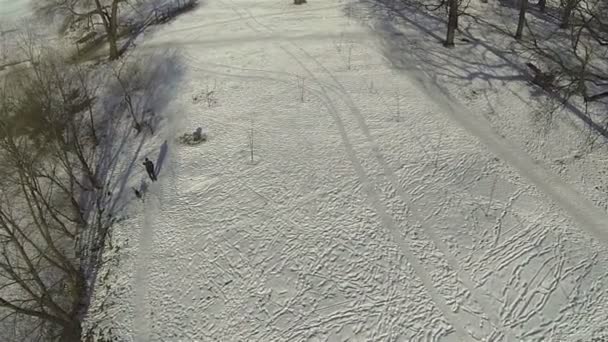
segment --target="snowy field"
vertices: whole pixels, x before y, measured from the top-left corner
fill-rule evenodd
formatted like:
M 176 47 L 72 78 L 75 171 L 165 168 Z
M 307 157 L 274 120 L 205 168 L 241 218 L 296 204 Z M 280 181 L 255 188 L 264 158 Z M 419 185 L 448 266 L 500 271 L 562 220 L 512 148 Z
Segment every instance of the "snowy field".
M 123 152 L 137 164 L 146 155 L 160 166 L 159 182 L 150 184 L 145 201 L 132 200 L 127 217 L 115 229 L 114 242 L 122 247 L 119 265 L 111 269 L 98 291 L 89 322 L 127 341 L 588 341 L 608 334 L 608 214 L 598 207 L 606 198 L 589 192 L 600 182 L 587 177 L 587 184 L 549 164 L 561 150 L 557 136 L 547 135 L 548 144 L 523 144 L 535 132 L 513 118 L 526 116 L 527 82 L 504 84 L 452 83 L 429 64 L 441 53 L 425 33 L 407 26 L 390 26 L 367 10 L 366 3 L 326 0 L 295 7 L 290 1 L 254 0 L 206 0 L 196 10 L 145 36 L 137 45 L 135 54 L 176 54 L 182 62 L 179 72 L 168 74 L 166 82 L 173 87 L 172 100 L 164 111 L 166 125 L 154 143 Z M 195 147 L 176 144 L 176 137 L 199 127 L 208 132 L 209 141 Z M 565 142 L 582 128 L 565 115 L 555 133 Z M 599 174 L 603 161 L 589 153 L 587 163 Z M 145 181 L 143 166 L 130 183 L 135 188 Z M 464 95 L 475 88 L 486 100 Z M 487 116 L 487 105 L 498 115 Z M 471 60 L 484 52 L 473 51 Z M 213 91 L 209 102 L 204 94 Z
M 4 22 L 16 20 L 28 14 L 30 10 L 29 5 L 30 4 L 29 0 L 0 0 L 0 23 Z

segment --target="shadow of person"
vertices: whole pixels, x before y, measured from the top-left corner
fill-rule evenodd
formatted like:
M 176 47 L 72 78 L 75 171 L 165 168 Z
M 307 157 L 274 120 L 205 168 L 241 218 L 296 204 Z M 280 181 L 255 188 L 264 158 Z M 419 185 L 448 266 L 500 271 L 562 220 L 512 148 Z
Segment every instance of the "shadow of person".
M 161 146 L 160 149 L 159 155 L 155 164 L 155 175 L 158 175 L 161 169 L 165 159 L 168 152 L 168 143 L 166 139 Z

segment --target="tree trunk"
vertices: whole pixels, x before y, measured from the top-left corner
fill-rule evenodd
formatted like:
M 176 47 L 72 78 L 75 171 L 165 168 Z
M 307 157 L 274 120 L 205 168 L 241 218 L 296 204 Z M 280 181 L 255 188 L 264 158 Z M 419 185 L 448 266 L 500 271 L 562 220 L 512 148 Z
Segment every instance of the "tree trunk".
M 111 13 L 109 19 L 109 28 L 108 37 L 110 45 L 110 60 L 114 60 L 118 58 L 120 53 L 118 47 L 118 41 L 117 43 L 118 37 L 118 8 L 119 0 L 113 0 L 111 7 Z
M 539 0 L 538 3 L 539 10 L 542 12 L 545 12 L 546 6 L 546 0 Z
M 110 60 L 114 60 L 118 59 L 119 55 L 119 53 L 116 35 L 108 35 L 108 40 L 110 47 L 109 58 Z
M 527 9 L 528 1 L 529 0 L 519 0 L 520 2 L 520 10 L 518 24 L 515 36 L 515 39 L 519 40 L 522 38 L 523 30 L 525 23 L 525 17 Z
M 114 0 L 112 1 L 110 13 L 108 14 L 107 10 L 103 7 L 99 0 L 95 0 L 95 3 L 98 15 L 101 17 L 106 33 L 110 49 L 109 56 L 110 61 L 119 58 L 118 41 L 118 7 L 120 0 Z
M 458 0 L 448 0 L 448 7 L 449 11 L 448 16 L 447 33 L 446 40 L 444 44 L 445 47 L 450 47 L 454 46 L 454 42 L 455 32 L 458 26 Z
M 74 342 L 81 341 L 82 328 L 80 322 L 76 321 L 74 323 L 67 326 L 64 326 L 59 339 L 59 342 Z
M 569 26 L 569 22 L 572 12 L 576 6 L 576 0 L 565 0 L 564 11 L 563 10 L 561 21 L 560 28 L 564 29 L 568 27 Z

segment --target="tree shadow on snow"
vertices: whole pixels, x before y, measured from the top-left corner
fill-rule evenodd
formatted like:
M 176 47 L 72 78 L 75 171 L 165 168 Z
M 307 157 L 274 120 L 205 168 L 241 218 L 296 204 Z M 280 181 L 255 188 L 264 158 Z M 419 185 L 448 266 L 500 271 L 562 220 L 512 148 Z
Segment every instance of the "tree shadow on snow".
M 183 70 L 180 66 L 180 60 L 175 52 L 166 51 L 138 58 L 132 62 L 137 64 L 139 68 L 144 65 L 143 69 L 138 69 L 138 73 L 134 77 L 133 83 L 135 91 L 132 100 L 135 111 L 144 123 L 144 129 L 139 134 L 128 125 L 130 118 L 125 112 L 126 110 L 124 102 L 113 100 L 122 98 L 120 93 L 110 93 L 106 105 L 106 112 L 117 113 L 124 113 L 115 123 L 124 127 L 111 127 L 108 136 L 114 141 L 121 142 L 109 158 L 102 158 L 108 163 L 99 165 L 98 171 L 110 188 L 114 198 L 111 203 L 110 209 L 112 213 L 118 213 L 123 209 L 127 201 L 122 197 L 130 176 L 135 168 L 140 166 L 142 158 L 141 154 L 143 146 L 149 134 L 157 132 L 162 127 L 163 113 L 176 93 L 177 85 L 181 80 L 183 75 Z M 120 155 L 126 152 L 124 148 L 126 143 L 136 147 L 132 149 L 130 158 Z M 122 165 L 117 158 L 130 161 Z M 119 139 L 113 138 L 117 134 L 121 135 Z M 120 89 L 120 87 L 113 87 L 113 89 Z
M 432 82 L 444 95 L 449 96 L 447 85 L 470 86 L 475 81 L 481 81 L 485 84 L 484 88 L 493 91 L 497 91 L 505 84 L 511 82 L 521 82 L 526 80 L 527 72 L 524 65 L 513 62 L 508 53 L 492 47 L 483 40 L 466 33 L 466 28 L 459 38 L 465 38 L 467 42 L 458 41 L 455 49 L 448 49 L 443 47 L 446 25 L 444 19 L 412 6 L 403 6 L 400 2 L 393 0 L 377 0 L 372 2 L 361 0 L 360 4 L 355 6 L 366 6 L 364 10 L 370 13 L 374 31 L 379 39 L 383 54 L 393 67 L 399 70 L 410 71 L 425 71 Z M 476 54 L 481 56 L 477 59 L 472 58 Z M 402 27 L 406 27 L 407 31 L 402 31 Z M 354 13 L 351 8 L 348 13 Z M 480 54 L 476 51 L 485 51 Z
M 104 93 L 99 94 L 98 112 L 106 115 L 96 123 L 100 142 L 97 148 L 97 162 L 95 171 L 98 179 L 103 185 L 104 196 L 99 199 L 93 191 L 82 193 L 80 200 L 83 208 L 89 208 L 84 217 L 91 223 L 100 213 L 91 210 L 97 206 L 95 202 L 101 200 L 101 206 L 104 210 L 105 219 L 109 222 L 121 219 L 127 204 L 133 199 L 132 184 L 138 184 L 141 191 L 147 191 L 147 184 L 139 184 L 134 175 L 141 165 L 142 153 L 145 144 L 152 134 L 162 128 L 163 114 L 174 95 L 178 84 L 183 77 L 180 59 L 175 52 L 166 50 L 145 56 L 138 56 L 132 61 L 140 68 L 134 81 L 139 87 L 132 93 L 131 100 L 136 113 L 150 126 L 150 130 L 145 129 L 138 133 L 133 126 L 132 118 L 128 113 L 124 98 L 117 86 L 110 81 Z M 91 226 L 83 234 L 81 246 L 85 249 L 81 251 L 86 277 L 91 289 L 95 284 L 97 266 L 103 252 L 107 232 L 98 230 L 96 226 Z
M 519 89 L 515 90 L 505 86 L 513 82 L 522 83 L 531 81 L 532 76 L 525 63 L 535 58 L 515 41 L 507 29 L 477 16 L 461 16 L 460 25 L 455 48 L 450 49 L 443 47 L 446 28 L 446 19 L 442 11 L 432 13 L 412 4 L 407 4 L 399 0 L 361 0 L 345 5 L 344 12 L 353 18 L 371 23 L 372 30 L 378 38 L 384 57 L 398 70 L 409 71 L 414 78 L 423 77 L 432 83 L 435 88 L 448 98 L 452 98 L 449 90 L 451 85 L 464 90 L 481 80 L 483 95 L 489 100 L 488 94 L 509 92 L 531 108 L 542 108 L 549 101 L 557 101 L 595 130 L 608 138 L 608 131 L 599 124 L 595 123 L 578 105 L 558 94 L 541 91 L 530 83 L 531 98 L 523 98 Z M 552 49 L 559 51 L 567 48 L 557 45 Z M 566 34 L 556 30 L 554 34 Z M 542 97 L 540 102 L 534 95 Z M 541 25 L 540 21 L 535 25 Z
M 554 6 L 551 4 L 547 3 L 544 11 L 540 11 L 538 5 L 538 1 L 532 1 L 528 0 L 528 4 L 526 13 L 526 17 L 530 16 L 530 15 L 535 17 L 538 19 L 557 25 L 559 24 L 561 11 L 559 7 Z M 512 17 L 516 19 L 519 14 L 520 6 L 519 0 L 499 0 L 498 3 L 501 7 L 511 9 Z
M 157 26 L 171 22 L 180 15 L 193 11 L 206 2 L 199 0 L 149 0 L 151 1 L 139 2 L 133 7 L 135 16 L 129 18 L 130 26 L 129 32 L 122 43 L 120 48 L 121 54 L 134 44 L 140 35 L 145 31 L 150 30 L 152 26 Z

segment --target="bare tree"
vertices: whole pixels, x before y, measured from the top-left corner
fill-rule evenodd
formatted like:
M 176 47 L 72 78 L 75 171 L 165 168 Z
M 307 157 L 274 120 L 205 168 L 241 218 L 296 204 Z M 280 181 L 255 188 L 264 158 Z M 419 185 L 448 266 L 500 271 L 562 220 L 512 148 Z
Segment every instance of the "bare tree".
M 32 327 L 47 335 L 46 340 L 79 341 L 81 332 L 80 317 L 88 290 L 84 269 L 84 260 L 80 238 L 84 229 L 108 229 L 111 221 L 103 212 L 103 191 L 94 166 L 96 161 L 95 144 L 90 141 L 90 120 L 85 112 L 92 110 L 91 97 L 83 83 L 88 83 L 86 74 L 64 63 L 55 55 L 35 53 L 28 55 L 32 67 L 1 80 L 0 87 L 0 158 L 2 165 L 0 172 L 0 308 L 3 314 L 0 319 L 31 317 L 39 322 Z M 83 202 L 89 196 L 91 201 Z
M 458 21 L 459 11 L 458 13 L 459 1 L 457 0 L 447 0 L 448 12 L 448 18 L 446 40 L 443 46 L 450 47 L 454 46 L 455 30 L 456 31 L 458 27 Z
M 403 16 L 402 10 L 409 8 L 417 10 L 423 9 L 432 12 L 440 10 L 446 10 L 447 16 L 447 29 L 446 38 L 443 44 L 446 47 L 454 47 L 455 34 L 459 26 L 459 17 L 464 14 L 465 14 L 471 0 L 373 0 L 374 3 L 385 10 L 389 10 L 388 15 L 390 19 L 396 14 Z
M 517 29 L 514 37 L 518 40 L 522 38 L 523 30 L 525 25 L 526 15 L 528 4 L 528 0 L 519 0 L 520 9 Z
M 443 9 L 447 10 L 447 29 L 446 38 L 443 45 L 446 47 L 453 47 L 456 32 L 459 26 L 459 19 L 460 15 L 464 14 L 470 1 L 467 0 L 466 4 L 463 0 L 441 0 L 437 3 L 432 0 L 429 4 L 424 0 L 401 0 L 405 4 L 412 4 L 416 7 L 422 7 L 432 12 Z
M 567 98 L 576 95 L 583 97 L 586 102 L 598 101 L 608 96 L 608 71 L 603 65 L 608 55 L 608 22 L 604 14 L 608 8 L 608 2 L 604 0 L 585 0 L 576 2 L 569 17 L 569 41 L 565 41 L 562 35 L 550 33 L 535 33 L 530 30 L 531 36 L 529 42 L 522 42 L 523 46 L 534 52 L 544 64 L 553 70 L 549 71 L 542 70 L 542 74 L 547 75 L 552 74 L 556 82 L 556 90 L 562 93 Z
M 579 1 L 577 0 L 562 0 L 561 3 L 563 10 L 561 19 L 560 28 L 564 29 L 568 27 L 571 19 L 572 13 L 575 9 L 576 8 Z
M 247 133 L 248 143 L 250 151 L 250 160 L 253 165 L 254 161 L 254 120 L 253 113 L 251 113 L 250 124 L 250 128 Z
M 537 4 L 538 7 L 541 12 L 545 12 L 546 8 L 546 0 L 539 0 Z
M 66 184 L 59 181 L 60 168 L 55 167 L 48 169 L 39 165 L 34 156 L 29 153 L 30 146 L 25 139 L 18 139 L 6 134 L 0 146 L 2 158 L 14 168 L 4 175 L 13 185 L 3 184 L 1 192 L 0 217 L 0 273 L 2 277 L 2 291 L 0 295 L 0 306 L 10 311 L 9 315 L 23 315 L 36 317 L 46 322 L 60 326 L 62 339 L 66 341 L 73 341 L 80 333 L 80 324 L 77 318 L 85 288 L 85 283 L 73 247 L 79 228 L 77 215 L 70 215 L 62 205 L 62 201 L 68 201 L 74 198 Z
M 99 83 L 96 83 L 92 86 L 89 81 L 89 76 L 87 70 L 81 64 L 76 64 L 75 67 L 77 71 L 76 73 L 79 83 L 79 88 L 85 96 L 86 100 L 84 103 L 87 111 L 91 136 L 95 145 L 99 144 L 99 138 L 96 131 L 93 106 L 96 92 L 98 87 L 99 87 Z
M 578 19 L 572 24 L 571 35 L 571 41 L 572 53 L 576 56 L 578 75 L 577 85 L 586 102 L 591 102 L 598 101 L 608 97 L 608 70 L 600 64 L 602 60 L 605 61 L 608 56 L 608 19 L 605 14 L 608 13 L 608 1 L 604 0 L 594 1 L 587 0 L 586 2 L 580 2 L 581 6 L 577 6 L 574 15 Z M 597 61 L 600 61 L 599 66 L 593 63 Z
M 303 102 L 305 101 L 305 78 L 302 76 L 298 76 L 298 86 L 300 90 L 300 101 Z
M 112 67 L 112 71 L 114 76 L 118 83 L 121 89 L 124 102 L 127 106 L 127 110 L 131 116 L 135 130 L 140 133 L 142 129 L 142 125 L 140 121 L 137 116 L 133 101 L 132 92 L 132 87 L 128 84 L 129 76 L 124 76 L 123 70 L 125 70 L 126 63 L 122 63 L 119 68 Z M 126 68 L 127 72 L 130 69 Z
M 66 25 L 80 24 L 84 23 L 86 28 L 93 30 L 97 25 L 102 25 L 109 47 L 109 58 L 112 60 L 116 59 L 121 55 L 118 47 L 119 31 L 119 23 L 121 5 L 128 0 L 43 0 L 42 5 L 38 8 L 38 12 L 53 17 L 57 15 L 63 19 Z
M 218 80 L 214 79 L 214 83 L 212 89 L 207 83 L 206 88 L 204 94 L 206 102 L 209 108 L 217 104 L 216 91 L 217 93 L 217 81 Z

